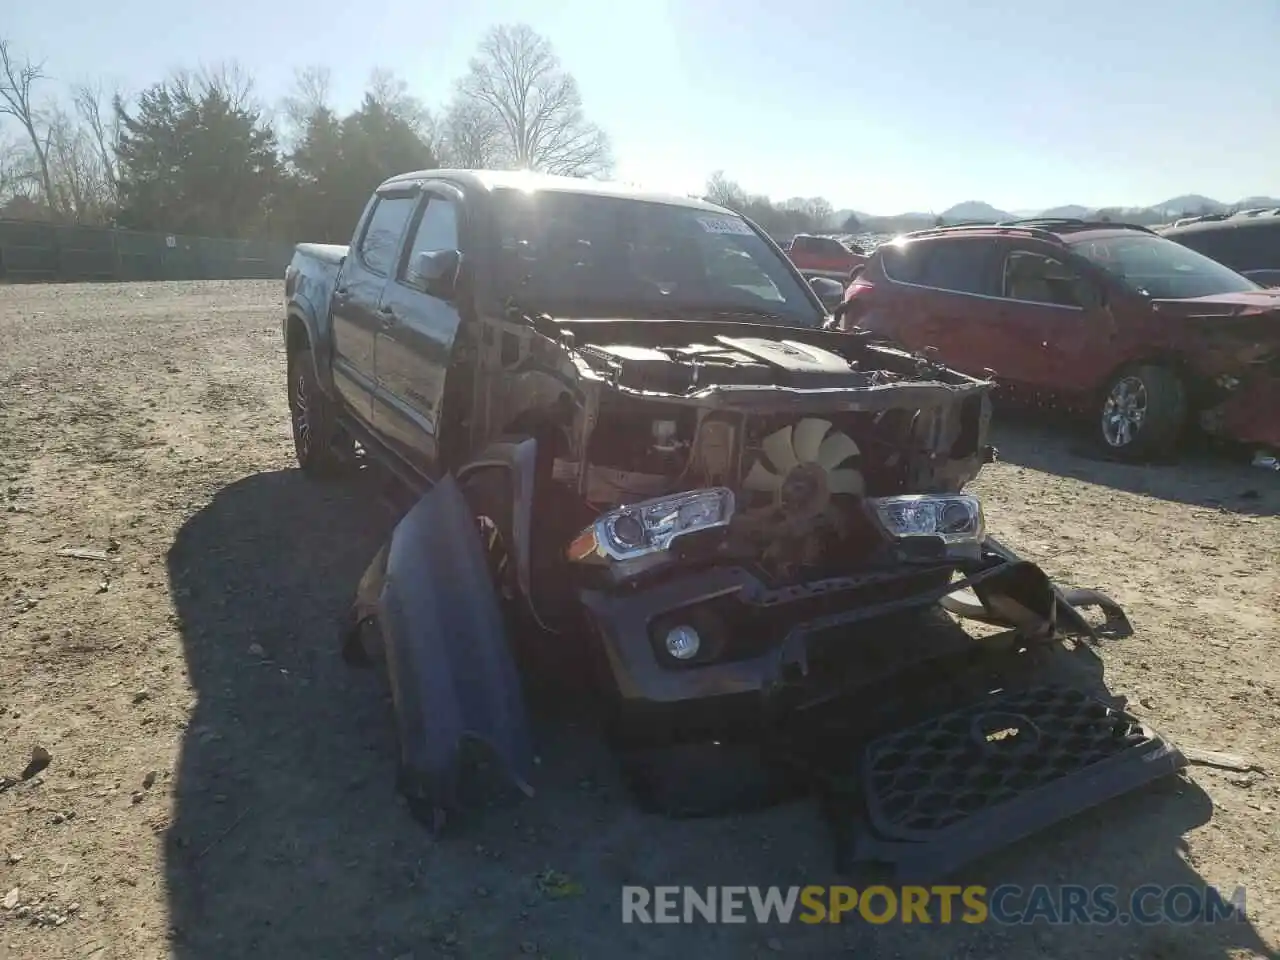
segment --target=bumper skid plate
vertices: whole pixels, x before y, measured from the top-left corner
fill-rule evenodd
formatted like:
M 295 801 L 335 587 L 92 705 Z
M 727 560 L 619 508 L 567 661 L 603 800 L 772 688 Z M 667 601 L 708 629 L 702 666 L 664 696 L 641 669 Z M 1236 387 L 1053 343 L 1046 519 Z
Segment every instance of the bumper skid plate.
M 885 735 L 865 746 L 855 792 L 862 812 L 848 848 L 838 851 L 842 867 L 861 862 L 890 866 L 901 882 L 925 882 L 949 874 L 961 865 L 1185 767 L 1187 761 L 1177 749 L 1137 719 L 1078 690 L 1055 686 L 1035 686 L 1024 690 L 995 692 L 969 705 Z

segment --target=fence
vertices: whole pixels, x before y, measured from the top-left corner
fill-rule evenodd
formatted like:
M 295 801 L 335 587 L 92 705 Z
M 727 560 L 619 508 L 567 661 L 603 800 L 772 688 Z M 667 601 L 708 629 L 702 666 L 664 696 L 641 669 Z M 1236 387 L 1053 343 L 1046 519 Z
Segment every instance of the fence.
M 292 254 L 292 246 L 280 242 L 193 237 L 94 227 L 64 226 L 38 222 L 0 219 L 0 282 L 20 282 L 245 279 L 274 279 L 282 276 Z

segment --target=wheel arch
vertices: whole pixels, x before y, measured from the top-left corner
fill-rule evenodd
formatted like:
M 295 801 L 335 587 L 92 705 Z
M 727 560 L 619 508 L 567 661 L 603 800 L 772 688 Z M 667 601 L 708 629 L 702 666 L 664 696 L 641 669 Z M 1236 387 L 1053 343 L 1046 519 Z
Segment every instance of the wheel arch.
M 309 348 L 311 352 L 311 361 L 316 381 L 326 393 L 332 394 L 332 377 L 328 362 L 328 345 L 323 338 L 319 336 L 317 325 L 313 317 L 299 305 L 291 304 L 286 313 L 284 334 L 287 357 L 291 359 L 300 350 Z
M 548 629 L 537 613 L 532 596 L 531 577 L 532 564 L 531 555 L 533 508 L 536 492 L 540 444 L 537 437 L 525 434 L 504 435 L 486 445 L 478 455 L 457 469 L 454 474 L 460 486 L 465 486 L 467 479 L 482 471 L 499 470 L 506 472 L 511 494 L 512 512 L 511 549 L 515 563 L 517 584 L 522 601 L 544 629 Z
M 1179 376 L 1187 390 L 1189 400 L 1196 395 L 1196 380 L 1193 374 L 1189 359 L 1179 351 L 1171 349 L 1156 349 L 1146 351 L 1118 362 L 1111 367 L 1099 378 L 1091 392 L 1096 400 L 1101 401 L 1104 397 L 1107 389 L 1123 370 L 1144 366 L 1159 366 L 1171 369 Z

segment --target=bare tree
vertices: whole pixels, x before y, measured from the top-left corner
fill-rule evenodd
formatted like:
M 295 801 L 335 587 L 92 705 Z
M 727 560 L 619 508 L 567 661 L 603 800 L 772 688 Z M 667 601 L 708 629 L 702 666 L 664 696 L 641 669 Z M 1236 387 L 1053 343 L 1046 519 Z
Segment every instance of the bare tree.
M 86 83 L 77 84 L 73 89 L 73 103 L 79 119 L 96 153 L 109 201 L 113 206 L 118 196 L 118 175 L 116 165 L 116 152 L 120 131 L 119 113 L 110 106 L 117 101 L 123 102 L 124 98 L 118 89 L 107 95 L 99 83 Z
M 0 115 L 9 115 L 19 122 L 28 137 L 46 202 L 52 212 L 56 212 L 55 197 L 48 159 L 48 129 L 41 130 L 44 125 L 35 102 L 33 89 L 38 82 L 48 78 L 43 69 L 43 64 L 24 59 L 20 62 L 10 49 L 7 41 L 0 40 Z
M 20 141 L 7 140 L 0 143 L 0 207 L 14 196 L 22 192 L 23 188 L 29 186 L 31 177 L 28 152 Z
M 378 67 L 372 71 L 368 84 L 368 94 L 390 113 L 402 120 L 426 143 L 434 147 L 438 138 L 435 120 L 431 112 L 420 100 L 409 93 L 407 82 L 388 69 Z
M 813 224 L 812 229 L 821 230 L 826 230 L 830 228 L 834 213 L 833 207 L 824 197 L 807 198 L 800 209 L 809 217 Z
M 736 211 L 742 211 L 747 205 L 748 199 L 744 190 L 734 181 L 728 180 L 723 171 L 716 171 L 709 178 L 706 186 L 705 195 L 705 200 Z
M 233 111 L 246 110 L 260 113 L 261 107 L 256 100 L 254 79 L 251 73 L 237 61 L 230 60 L 212 64 L 202 65 L 193 70 L 184 68 L 173 72 L 169 82 L 170 87 L 177 95 L 197 101 L 215 93 L 225 99 Z
M 510 153 L 501 120 L 486 105 L 465 97 L 456 97 L 445 111 L 440 128 L 437 151 L 443 164 L 460 169 L 500 169 L 511 165 Z
M 54 109 L 50 114 L 47 139 L 49 164 L 56 206 L 65 218 L 80 223 L 101 223 L 109 218 L 115 207 L 116 191 L 112 157 L 103 154 L 90 127 L 61 109 Z
M 295 143 L 303 134 L 310 119 L 320 110 L 328 106 L 331 92 L 331 71 L 326 65 L 313 65 L 295 69 L 292 89 L 281 100 L 279 111 L 286 123 L 288 138 Z
M 458 86 L 458 96 L 486 110 L 501 129 L 512 164 L 518 168 L 579 177 L 603 176 L 612 170 L 610 142 L 603 130 L 586 119 L 576 81 L 561 65 L 550 43 L 524 24 L 494 27 L 481 41 L 478 52 Z

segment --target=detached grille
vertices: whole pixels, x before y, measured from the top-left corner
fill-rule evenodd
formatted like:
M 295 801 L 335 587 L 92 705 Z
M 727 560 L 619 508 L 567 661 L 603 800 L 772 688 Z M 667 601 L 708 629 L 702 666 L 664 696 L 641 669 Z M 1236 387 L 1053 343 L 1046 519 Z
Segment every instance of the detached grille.
M 1132 749 L 1158 742 L 1139 722 L 1077 690 L 1046 687 L 996 696 L 891 734 L 873 743 L 866 751 L 864 773 L 868 809 L 877 832 L 904 840 L 918 839 L 1037 790 Z

